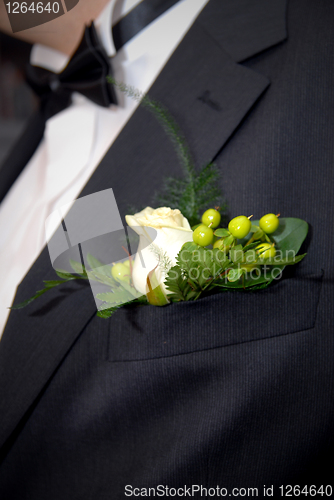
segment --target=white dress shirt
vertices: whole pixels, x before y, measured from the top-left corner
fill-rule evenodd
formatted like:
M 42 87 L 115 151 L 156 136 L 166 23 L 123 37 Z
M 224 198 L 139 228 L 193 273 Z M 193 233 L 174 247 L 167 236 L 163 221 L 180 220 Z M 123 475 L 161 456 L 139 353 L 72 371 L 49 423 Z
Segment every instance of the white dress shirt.
M 72 99 L 72 103 L 68 108 L 47 121 L 43 140 L 20 176 L 12 187 L 0 207 L 0 254 L 1 276 L 0 301 L 0 337 L 4 328 L 17 287 L 45 245 L 45 221 L 51 213 L 66 204 L 70 204 L 79 194 L 102 159 L 138 106 L 137 102 L 126 96 L 117 94 L 120 105 L 103 108 L 93 103 L 81 95 L 74 92 Z M 112 62 L 115 79 L 126 83 L 135 87 L 143 92 L 147 92 L 170 57 L 208 0 L 181 0 L 132 39 L 116 54 L 112 40 L 110 27 L 141 1 L 139 0 L 127 0 L 123 1 L 111 0 L 94 24 L 109 57 L 113 56 Z M 32 48 L 31 63 L 58 72 L 67 64 L 67 56 L 44 46 L 37 45 Z M 43 283 L 36 283 L 36 288 L 40 287 Z

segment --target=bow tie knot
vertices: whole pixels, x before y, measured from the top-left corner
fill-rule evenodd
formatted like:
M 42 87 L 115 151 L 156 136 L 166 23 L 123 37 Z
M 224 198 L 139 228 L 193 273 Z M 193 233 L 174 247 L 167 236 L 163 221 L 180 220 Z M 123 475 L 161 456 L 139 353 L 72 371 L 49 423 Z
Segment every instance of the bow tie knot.
M 57 92 L 60 87 L 61 84 L 59 79 L 56 75 L 52 75 L 50 78 L 50 83 L 49 81 L 50 88 L 53 92 Z
M 27 81 L 35 92 L 42 98 L 49 97 L 51 93 L 62 95 L 71 93 L 77 91 L 95 103 L 104 107 L 108 107 L 112 104 L 117 104 L 117 100 L 113 86 L 107 80 L 107 76 L 112 74 L 111 65 L 108 57 L 103 47 L 99 41 L 95 28 L 94 23 L 86 27 L 81 42 L 69 61 L 67 65 L 61 73 L 57 74 L 42 68 L 36 67 L 29 65 L 26 70 Z

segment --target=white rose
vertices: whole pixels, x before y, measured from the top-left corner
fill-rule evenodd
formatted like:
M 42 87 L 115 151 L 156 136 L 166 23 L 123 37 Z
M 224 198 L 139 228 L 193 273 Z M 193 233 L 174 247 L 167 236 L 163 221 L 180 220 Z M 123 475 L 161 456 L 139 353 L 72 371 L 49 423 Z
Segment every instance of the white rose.
M 146 294 L 147 290 L 146 286 L 148 273 L 156 268 L 155 273 L 160 285 L 165 292 L 168 293 L 163 283 L 166 276 L 163 266 L 167 258 L 172 266 L 176 265 L 176 257 L 184 243 L 193 241 L 193 233 L 188 221 L 177 208 L 173 210 L 167 207 L 163 207 L 155 209 L 147 206 L 144 210 L 132 216 L 127 214 L 126 218 L 126 222 L 140 237 L 139 244 L 133 267 L 133 283 L 136 289 L 142 294 Z M 154 227 L 154 231 L 149 229 Z

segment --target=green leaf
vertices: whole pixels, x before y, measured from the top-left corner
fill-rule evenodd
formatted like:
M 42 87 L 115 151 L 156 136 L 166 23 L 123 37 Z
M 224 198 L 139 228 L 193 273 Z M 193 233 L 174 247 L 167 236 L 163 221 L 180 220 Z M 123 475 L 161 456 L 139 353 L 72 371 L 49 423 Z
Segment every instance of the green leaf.
M 220 228 L 215 231 L 214 230 L 214 235 L 218 237 L 226 237 L 230 235 L 230 233 L 227 229 L 221 228 Z
M 67 282 L 68 280 L 44 280 L 43 282 L 46 289 L 50 289 Z
M 217 264 L 217 266 L 221 266 L 222 269 L 225 269 L 228 265 L 230 262 L 226 253 L 219 249 L 213 249 L 213 262 Z
M 106 319 L 110 318 L 120 307 L 111 307 L 113 308 L 101 309 L 97 311 L 97 316 L 101 318 Z
M 80 274 L 85 274 L 85 271 L 81 263 L 78 262 L 71 259 L 70 258 L 69 262 L 71 266 L 75 273 Z
M 184 243 L 181 249 L 181 251 L 184 250 L 188 250 L 186 251 L 192 252 L 201 248 L 200 246 L 193 242 L 187 242 L 185 243 Z
M 120 287 L 124 288 L 128 293 L 132 300 L 134 298 L 139 298 L 141 295 L 135 288 L 125 281 L 120 281 L 119 283 Z
M 230 269 L 227 276 L 228 276 L 228 280 L 231 282 L 235 282 L 239 280 L 244 273 L 243 269 L 239 268 L 235 268 L 237 269 Z
M 244 255 L 244 261 L 246 264 L 250 264 L 255 262 L 258 260 L 258 256 L 255 250 L 254 249 L 250 249 L 246 251 Z
M 21 309 L 25 307 L 42 295 L 50 289 L 48 288 L 44 288 L 44 289 L 37 291 L 35 295 L 28 299 L 24 301 L 9 308 L 9 309 L 14 310 L 16 310 Z
M 306 256 L 306 252 L 305 254 L 298 255 L 294 257 L 279 259 L 275 257 L 273 258 L 264 259 L 260 259 L 256 262 L 260 265 L 275 266 L 289 265 L 293 265 L 298 263 Z
M 72 274 L 62 270 L 55 270 L 56 274 L 61 278 L 64 280 L 69 280 L 76 279 L 76 276 L 72 275 Z
M 260 244 L 259 241 L 256 241 L 249 244 L 246 244 L 243 248 L 243 249 L 245 252 L 251 250 L 255 248 Z
M 114 287 L 118 285 L 118 282 L 113 278 L 108 276 L 106 273 L 100 272 L 95 269 L 91 271 L 87 271 L 87 275 L 90 280 L 99 282 L 109 286 Z
M 289 251 L 294 251 L 296 255 L 300 248 L 308 233 L 308 225 L 306 221 L 296 218 L 280 218 L 280 223 L 278 229 L 271 235 L 271 239 L 276 243 L 277 249 L 278 247 L 283 253 L 287 253 Z
M 187 293 L 186 298 L 187 301 L 193 300 L 195 300 L 199 297 L 200 293 L 197 291 L 195 290 L 191 290 Z
M 181 269 L 187 270 L 188 268 L 188 264 L 192 259 L 192 252 L 189 251 L 185 249 L 179 253 L 177 257 L 177 261 Z
M 57 275 L 63 279 L 59 280 L 43 280 L 44 285 L 43 289 L 38 291 L 30 298 L 20 303 L 15 305 L 10 308 L 14 310 L 23 308 L 25 307 L 45 293 L 50 290 L 57 286 L 67 283 L 67 282 L 79 279 L 86 279 L 85 275 L 77 276 L 73 275 L 64 271 L 56 270 Z
M 95 273 L 95 271 L 101 275 L 102 274 L 108 277 L 111 277 L 111 266 L 109 265 L 104 264 L 97 259 L 92 255 L 89 252 L 87 255 L 87 261 L 92 271 Z
M 230 258 L 234 264 L 243 262 L 244 257 L 244 253 L 242 249 L 241 248 L 241 244 L 239 247 L 239 245 L 236 247 L 231 249 L 229 254 L 230 256 Z
M 213 285 L 215 287 L 219 287 L 225 289 L 238 289 L 242 290 L 245 289 L 253 289 L 255 286 L 259 287 L 263 287 L 268 285 L 272 282 L 274 278 L 272 275 L 268 276 L 264 276 L 262 273 L 260 276 L 254 276 L 254 273 L 247 273 L 243 272 L 244 279 L 241 281 L 230 282 L 224 279 L 216 281 Z
M 255 232 L 253 235 L 254 240 L 258 240 L 262 238 L 264 234 L 263 230 L 258 230 L 260 231 Z
M 117 294 L 112 292 L 107 292 L 103 293 L 100 293 L 96 294 L 96 298 L 102 301 L 106 302 L 110 304 L 112 303 L 116 303 L 115 300 L 115 299 L 117 296 Z
M 172 292 L 172 294 L 168 296 L 170 300 L 171 299 L 178 301 L 182 301 L 186 299 L 185 291 L 187 287 L 187 282 L 183 275 L 182 269 L 177 265 L 171 268 L 168 273 L 165 280 L 165 286 L 168 291 Z
M 231 235 L 229 236 L 227 236 L 224 240 L 224 244 L 225 246 L 229 246 L 234 242 L 235 238 Z

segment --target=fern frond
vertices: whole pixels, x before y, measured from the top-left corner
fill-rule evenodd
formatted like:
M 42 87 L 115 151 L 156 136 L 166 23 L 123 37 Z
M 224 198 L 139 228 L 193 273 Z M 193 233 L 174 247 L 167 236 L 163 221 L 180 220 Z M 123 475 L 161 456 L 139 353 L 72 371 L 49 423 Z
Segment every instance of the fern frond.
M 159 262 L 158 266 L 164 274 L 167 274 L 173 264 L 169 256 L 168 255 L 167 251 L 165 251 L 161 248 L 154 244 L 151 244 L 149 248 L 150 250 L 155 256 Z

